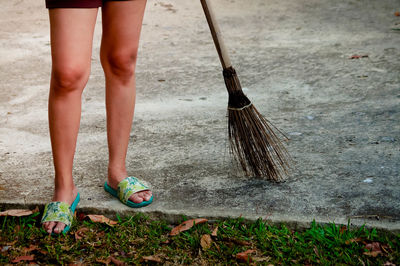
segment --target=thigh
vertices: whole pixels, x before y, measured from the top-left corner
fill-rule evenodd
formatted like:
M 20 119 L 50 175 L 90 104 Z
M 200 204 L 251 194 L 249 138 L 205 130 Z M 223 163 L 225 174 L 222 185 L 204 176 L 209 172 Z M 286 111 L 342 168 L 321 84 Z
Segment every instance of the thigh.
M 127 54 L 136 53 L 137 51 L 144 12 L 146 4 L 146 0 L 132 0 L 130 1 L 108 1 L 104 2 L 102 9 L 103 37 L 102 37 L 101 52 L 107 54 L 112 53 Z
M 52 9 L 49 9 L 51 45 L 51 50 L 53 65 L 53 69 L 68 68 L 75 68 L 90 67 L 94 29 L 98 10 L 97 8 L 56 8 Z

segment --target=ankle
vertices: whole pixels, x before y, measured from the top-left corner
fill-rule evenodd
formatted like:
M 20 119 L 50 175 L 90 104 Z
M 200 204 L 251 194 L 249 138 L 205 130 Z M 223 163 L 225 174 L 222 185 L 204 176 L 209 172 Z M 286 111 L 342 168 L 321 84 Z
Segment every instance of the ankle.
M 108 179 L 118 179 L 127 177 L 127 172 L 125 166 L 119 166 L 115 167 L 109 166 L 108 169 Z

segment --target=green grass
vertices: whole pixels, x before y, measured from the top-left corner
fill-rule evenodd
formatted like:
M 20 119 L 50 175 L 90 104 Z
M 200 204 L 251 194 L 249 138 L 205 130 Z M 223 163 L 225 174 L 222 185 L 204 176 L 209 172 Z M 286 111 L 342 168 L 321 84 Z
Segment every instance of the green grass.
M 382 265 L 389 262 L 400 266 L 400 236 L 388 233 L 379 233 L 374 229 L 361 228 L 349 230 L 349 226 L 340 226 L 333 224 L 322 226 L 312 222 L 309 229 L 302 231 L 292 231 L 284 224 L 273 226 L 266 221 L 246 222 L 241 218 L 225 220 L 214 223 L 199 224 L 177 236 L 168 236 L 173 226 L 163 221 L 152 221 L 142 215 L 123 218 L 118 217 L 118 225 L 111 227 L 107 225 L 84 220 L 74 222 L 70 232 L 65 236 L 50 237 L 40 226 L 40 214 L 36 213 L 26 217 L 0 217 L 0 264 L 10 263 L 21 256 L 31 255 L 34 262 L 42 264 L 64 264 L 77 263 L 101 265 L 114 259 L 131 264 L 141 264 L 146 262 L 143 256 L 154 256 L 163 263 L 176 264 L 255 264 L 266 265 L 270 264 L 299 265 L 319 264 L 328 265 Z M 200 243 L 203 235 L 211 234 L 218 225 L 217 237 L 213 237 L 210 248 L 203 248 Z M 253 249 L 248 262 L 237 259 L 236 254 Z M 370 253 L 366 246 L 369 242 L 380 246 L 380 251 L 376 254 Z M 21 264 L 30 263 L 22 260 Z

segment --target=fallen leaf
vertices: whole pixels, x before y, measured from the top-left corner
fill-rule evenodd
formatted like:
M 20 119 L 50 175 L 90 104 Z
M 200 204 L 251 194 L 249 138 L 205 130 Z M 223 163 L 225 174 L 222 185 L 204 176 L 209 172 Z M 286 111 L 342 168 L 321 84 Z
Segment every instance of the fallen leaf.
M 354 242 L 359 242 L 363 239 L 360 237 L 359 238 L 355 238 L 348 240 L 345 241 L 345 245 L 346 243 L 347 245 Z
M 111 259 L 109 256 L 106 260 L 102 259 L 96 259 L 96 262 L 102 263 L 108 265 L 110 264 L 111 260 Z
M 38 246 L 32 245 L 28 246 L 30 247 L 25 247 L 23 250 L 24 253 L 28 253 L 34 250 L 38 250 Z
M 381 244 L 378 242 L 373 242 L 365 245 L 365 248 L 369 250 L 369 252 L 365 252 L 362 254 L 369 256 L 375 257 L 382 253 Z
M 110 226 L 113 226 L 118 223 L 118 222 L 111 220 L 108 218 L 102 215 L 89 215 L 85 216 L 88 217 L 92 222 L 103 223 L 104 223 Z
M 211 234 L 211 236 L 216 237 L 217 237 L 218 227 L 217 225 L 216 227 Z
M 252 256 L 251 259 L 256 262 L 266 262 L 270 260 L 272 258 L 268 256 L 266 257 L 260 257 Z M 271 265 L 273 264 L 268 264 Z
M 381 251 L 381 246 L 379 242 L 371 242 L 373 243 L 369 243 L 365 245 L 365 248 L 370 250 L 371 251 Z
M 39 211 L 37 206 L 34 210 L 24 209 L 14 209 L 8 210 L 1 212 L 0 211 L 0 216 L 12 216 L 17 217 L 33 215 L 32 214 Z
M 34 255 L 30 255 L 26 256 L 22 256 L 18 257 L 11 261 L 13 263 L 17 263 L 23 261 L 33 261 L 34 259 Z
M 396 16 L 400 16 L 400 12 L 398 11 L 397 11 L 393 14 Z
M 83 227 L 81 228 L 75 232 L 75 239 L 78 240 L 79 240 L 85 237 L 85 233 L 89 231 L 89 228 Z
M 143 260 L 147 262 L 151 262 L 162 263 L 162 259 L 158 256 L 156 255 L 152 255 L 154 256 L 143 256 L 142 259 Z
M 207 219 L 201 218 L 197 218 L 199 219 L 194 219 L 188 220 L 184 222 L 172 229 L 169 235 L 173 236 L 177 235 L 181 232 L 188 230 L 194 226 L 194 225 L 204 223 L 208 221 Z
M 111 256 L 108 258 L 112 261 L 111 262 L 118 266 L 126 265 L 125 264 L 125 263 L 117 259 L 112 256 Z
M 340 232 L 342 235 L 343 232 L 347 230 L 347 226 L 343 226 L 340 228 Z
M 252 261 L 250 256 L 249 255 L 249 254 L 254 253 L 257 251 L 255 250 L 249 250 L 236 254 L 236 259 L 237 259 L 244 262 L 250 262 Z
M 364 252 L 363 254 L 367 256 L 377 257 L 378 255 L 382 253 L 383 252 L 377 251 L 372 251 L 370 252 Z
M 201 237 L 200 244 L 204 251 L 205 250 L 206 250 L 210 248 L 212 243 L 212 240 L 210 235 L 208 234 L 206 234 Z

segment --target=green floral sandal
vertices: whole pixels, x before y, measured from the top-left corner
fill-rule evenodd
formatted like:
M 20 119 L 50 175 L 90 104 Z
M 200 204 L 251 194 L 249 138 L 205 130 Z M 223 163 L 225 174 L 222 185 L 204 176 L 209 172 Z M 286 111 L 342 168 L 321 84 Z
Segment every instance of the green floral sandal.
M 65 234 L 69 231 L 71 225 L 73 220 L 73 215 L 78 204 L 80 200 L 80 194 L 78 193 L 74 201 L 71 206 L 64 202 L 51 202 L 45 205 L 45 207 L 41 221 L 41 223 L 53 221 L 60 222 L 64 223 L 66 225 L 62 233 Z M 59 234 L 53 233 L 51 234 L 53 235 L 57 235 Z
M 143 184 L 140 180 L 135 177 L 131 176 L 126 178 L 119 183 L 118 186 L 117 190 L 116 190 L 112 188 L 105 182 L 104 187 L 105 191 L 106 191 L 112 195 L 117 198 L 124 204 L 130 207 L 134 208 L 138 208 L 146 206 L 152 203 L 153 199 L 153 195 L 148 201 L 144 201 L 140 203 L 135 203 L 130 200 L 129 201 L 129 197 L 135 193 L 147 190 L 150 188 Z

